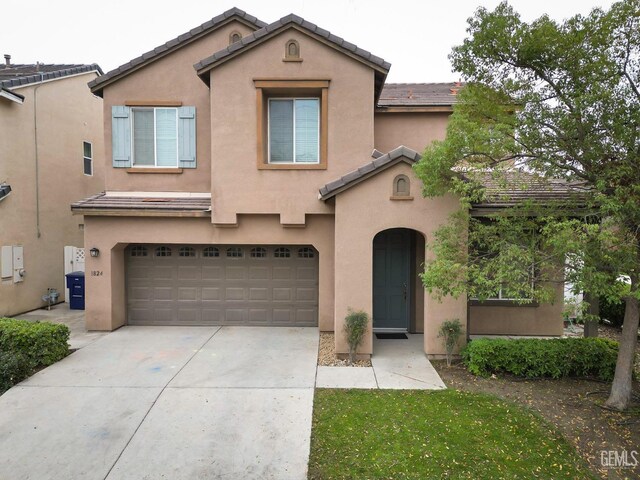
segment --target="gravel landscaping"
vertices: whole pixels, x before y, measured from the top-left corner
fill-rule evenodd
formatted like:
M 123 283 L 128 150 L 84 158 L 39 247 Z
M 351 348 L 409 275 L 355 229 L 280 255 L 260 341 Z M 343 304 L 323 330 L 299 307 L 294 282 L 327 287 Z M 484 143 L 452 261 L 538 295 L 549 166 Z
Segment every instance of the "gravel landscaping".
M 318 365 L 321 366 L 367 367 L 371 367 L 372 365 L 370 360 L 358 360 L 352 365 L 348 365 L 348 360 L 337 358 L 335 352 L 335 337 L 333 332 L 321 332 L 320 335 L 318 359 Z

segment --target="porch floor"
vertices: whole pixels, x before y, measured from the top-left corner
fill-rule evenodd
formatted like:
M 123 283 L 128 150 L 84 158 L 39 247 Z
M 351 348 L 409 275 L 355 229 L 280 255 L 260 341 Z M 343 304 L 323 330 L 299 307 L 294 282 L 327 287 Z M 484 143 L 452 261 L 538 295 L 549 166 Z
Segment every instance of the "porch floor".
M 423 346 L 424 336 L 420 334 L 407 334 L 408 340 L 379 340 L 374 335 L 373 344 L 372 367 L 336 367 L 318 366 L 316 378 L 316 388 L 350 388 L 373 389 L 408 389 L 437 390 L 446 388 L 444 383 L 425 355 Z

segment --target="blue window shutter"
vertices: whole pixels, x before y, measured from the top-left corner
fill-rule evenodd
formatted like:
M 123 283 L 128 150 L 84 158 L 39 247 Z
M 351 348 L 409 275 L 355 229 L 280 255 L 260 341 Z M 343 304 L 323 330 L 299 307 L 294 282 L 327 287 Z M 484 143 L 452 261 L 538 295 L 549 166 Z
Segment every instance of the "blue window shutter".
M 178 108 L 178 153 L 179 167 L 184 168 L 196 168 L 196 109 L 192 106 L 185 106 Z
M 125 106 L 112 106 L 112 149 L 113 167 L 124 168 L 131 167 L 131 135 L 130 112 L 130 108 Z

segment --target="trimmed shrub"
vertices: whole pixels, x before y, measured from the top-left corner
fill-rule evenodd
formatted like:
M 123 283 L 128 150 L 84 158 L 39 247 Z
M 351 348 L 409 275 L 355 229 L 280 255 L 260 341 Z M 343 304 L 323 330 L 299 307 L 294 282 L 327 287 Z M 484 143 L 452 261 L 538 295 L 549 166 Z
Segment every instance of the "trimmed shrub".
M 4 392 L 29 376 L 33 373 L 34 369 L 33 365 L 26 355 L 18 352 L 10 352 L 0 351 L 0 394 Z
M 470 342 L 462 352 L 463 361 L 471 373 L 481 376 L 489 376 L 494 373 L 509 373 L 517 376 L 530 378 L 543 377 L 559 378 L 564 377 L 595 377 L 607 381 L 613 379 L 618 351 L 618 342 L 602 338 L 559 338 L 555 339 L 477 339 Z
M 451 366 L 452 359 L 454 350 L 457 345 L 462 332 L 462 324 L 457 318 L 452 320 L 447 320 L 442 323 L 438 331 L 438 338 L 443 338 L 443 345 L 445 346 L 447 365 Z
M 20 320 L 5 318 L 0 318 L 0 351 L 23 354 L 35 368 L 45 367 L 58 361 L 68 355 L 69 351 L 68 341 L 70 333 L 67 325 L 42 322 L 29 322 L 25 320 Z
M 348 314 L 345 318 L 344 328 L 347 338 L 347 342 L 349 346 L 349 364 L 353 364 L 355 362 L 357 350 L 363 341 L 369 321 L 369 317 L 367 313 L 361 310 L 355 311 L 349 308 Z

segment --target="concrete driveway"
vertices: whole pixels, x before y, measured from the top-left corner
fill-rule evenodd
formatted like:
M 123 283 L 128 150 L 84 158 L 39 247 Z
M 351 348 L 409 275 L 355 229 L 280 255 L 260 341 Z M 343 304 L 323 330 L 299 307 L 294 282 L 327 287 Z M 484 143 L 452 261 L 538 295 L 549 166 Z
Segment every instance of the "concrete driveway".
M 94 342 L 8 391 L 0 399 L 0 478 L 23 479 L 270 479 L 306 479 L 319 331 L 314 328 L 224 327 L 125 327 Z

